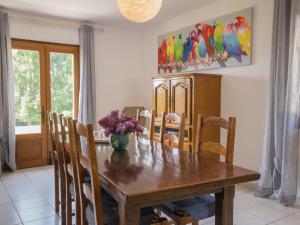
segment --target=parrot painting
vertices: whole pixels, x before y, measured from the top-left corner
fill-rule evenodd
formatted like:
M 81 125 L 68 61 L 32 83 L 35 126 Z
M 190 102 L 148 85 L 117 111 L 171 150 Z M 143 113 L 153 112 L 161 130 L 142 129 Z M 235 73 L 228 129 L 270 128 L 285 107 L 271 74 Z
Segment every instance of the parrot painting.
M 160 41 L 158 49 L 158 71 L 161 73 L 167 73 L 193 71 L 208 69 L 222 68 L 230 66 L 246 65 L 251 64 L 252 44 L 252 9 L 249 8 L 239 12 L 215 19 L 215 20 L 203 23 L 201 22 L 185 28 L 162 35 L 159 38 Z
M 236 59 L 240 62 L 242 62 L 242 58 L 241 57 L 243 54 L 243 52 L 235 30 L 234 28 L 234 24 L 230 22 L 231 23 L 226 24 L 224 32 L 224 43 L 225 51 L 223 55 L 224 60 L 226 60 L 230 57 L 234 57 Z
M 249 55 L 251 50 L 251 29 L 246 17 L 242 16 L 237 16 L 235 21 L 234 23 L 235 29 L 236 27 L 237 36 L 239 40 L 241 47 L 244 53 L 246 53 L 246 55 Z
M 216 53 L 218 58 L 220 58 L 224 52 L 224 42 L 223 37 L 224 31 L 224 27 L 221 21 L 219 20 L 215 22 L 214 40 L 215 42 L 215 53 Z
M 184 48 L 182 37 L 182 34 L 179 34 L 176 39 L 175 44 L 175 59 L 177 72 L 179 72 L 180 71 L 182 67 L 182 63 Z
M 192 43 L 191 36 L 189 35 L 188 34 L 184 43 L 184 48 L 183 59 L 183 63 L 187 64 L 187 63 L 191 61 L 191 57 Z
M 164 72 L 166 72 L 167 68 L 168 61 L 167 58 L 167 43 L 166 39 L 163 39 L 162 43 L 160 49 L 161 47 L 161 62 L 163 69 L 164 67 Z
M 207 55 L 208 56 L 207 63 L 210 64 L 211 64 L 215 54 L 214 45 L 214 33 L 215 27 L 207 24 L 202 24 L 200 23 L 196 25 L 196 29 L 198 30 L 198 33 L 201 33 L 205 42 Z

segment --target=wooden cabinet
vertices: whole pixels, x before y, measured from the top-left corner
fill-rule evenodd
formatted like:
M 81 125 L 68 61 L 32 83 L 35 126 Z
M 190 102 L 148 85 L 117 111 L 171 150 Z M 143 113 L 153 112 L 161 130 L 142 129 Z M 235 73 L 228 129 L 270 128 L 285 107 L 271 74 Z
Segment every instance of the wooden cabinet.
M 158 76 L 153 77 L 153 108 L 157 113 L 157 125 L 159 125 L 159 118 L 162 111 L 168 112 L 185 113 L 186 117 L 186 125 L 185 146 L 190 149 L 194 149 L 196 137 L 197 121 L 197 115 L 201 114 L 205 116 L 220 116 L 221 100 L 221 76 L 217 75 L 197 73 L 190 73 L 188 74 L 178 74 Z M 207 128 L 203 133 L 202 139 L 208 141 L 220 141 L 220 133 L 219 129 Z

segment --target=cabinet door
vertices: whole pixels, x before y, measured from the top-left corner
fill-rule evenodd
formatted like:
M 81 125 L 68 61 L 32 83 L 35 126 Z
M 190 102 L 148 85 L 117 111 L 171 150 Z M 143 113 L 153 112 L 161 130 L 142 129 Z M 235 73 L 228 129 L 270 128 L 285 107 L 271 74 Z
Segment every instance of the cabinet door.
M 169 80 L 154 80 L 154 110 L 156 111 L 157 115 L 161 115 L 162 111 L 169 112 L 169 104 L 170 100 L 169 93 Z
M 178 113 L 185 113 L 187 121 L 186 120 L 187 125 L 190 125 L 192 121 L 191 120 L 191 105 L 192 93 L 191 86 L 192 88 L 191 82 L 191 78 L 177 78 L 179 79 L 175 79 L 171 80 L 171 112 Z

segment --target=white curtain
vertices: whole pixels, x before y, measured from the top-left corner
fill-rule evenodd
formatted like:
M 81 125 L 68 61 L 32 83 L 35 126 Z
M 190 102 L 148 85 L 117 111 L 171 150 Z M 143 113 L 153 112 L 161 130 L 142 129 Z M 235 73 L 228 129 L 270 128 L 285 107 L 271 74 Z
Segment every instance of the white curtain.
M 84 123 L 92 123 L 96 128 L 96 108 L 95 77 L 95 67 L 94 44 L 94 31 L 93 27 L 86 25 L 82 25 L 79 30 L 80 40 L 80 80 L 79 103 L 79 114 L 78 118 L 79 122 Z
M 261 169 L 261 178 L 257 186 L 256 195 L 260 197 L 270 197 L 273 193 L 279 202 L 285 205 L 292 205 L 295 201 L 297 193 L 298 140 L 299 136 L 299 114 L 300 82 L 300 0 L 275 0 L 273 30 L 273 48 L 272 55 L 270 85 L 269 116 Z
M 10 169 L 15 170 L 16 169 L 15 156 L 15 129 L 14 106 L 14 89 L 12 69 L 11 46 L 11 40 L 9 30 L 8 17 L 7 13 L 0 12 L 0 76 L 0 155 L 1 159 L 0 172 L 1 173 L 3 167 L 7 165 Z

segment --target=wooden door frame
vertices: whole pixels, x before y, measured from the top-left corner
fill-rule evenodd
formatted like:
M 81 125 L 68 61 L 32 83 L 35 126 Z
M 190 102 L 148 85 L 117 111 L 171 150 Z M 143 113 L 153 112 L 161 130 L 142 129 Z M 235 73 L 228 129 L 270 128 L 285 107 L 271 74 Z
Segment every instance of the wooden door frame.
M 40 55 L 40 82 L 41 102 L 43 99 L 43 105 L 41 105 L 41 111 L 44 106 L 44 112 L 47 113 L 47 111 L 51 109 L 51 93 L 50 60 L 50 52 L 70 53 L 74 55 L 74 92 L 73 96 L 74 108 L 73 117 L 78 118 L 79 97 L 79 81 L 80 83 L 79 74 L 80 73 L 79 68 L 80 64 L 79 59 L 79 45 L 63 44 L 30 40 L 13 38 L 11 40 L 12 45 L 12 49 L 36 50 L 31 46 L 35 46 L 36 48 L 41 50 Z M 42 145 L 45 150 L 42 151 L 42 162 L 37 162 L 36 160 L 28 161 L 24 161 L 16 159 L 18 168 L 24 168 L 45 165 L 47 165 L 50 158 L 49 150 L 50 148 L 50 136 L 49 136 L 47 119 L 41 123 L 43 125 L 43 129 L 41 133 L 45 135 L 44 138 L 46 144 Z M 35 135 L 29 134 L 21 134 L 16 136 L 16 141 L 21 140 L 25 138 L 31 138 Z M 18 153 L 15 154 L 18 156 Z

